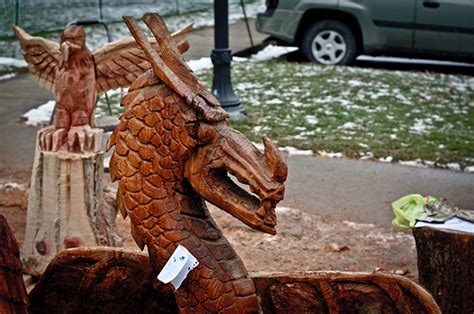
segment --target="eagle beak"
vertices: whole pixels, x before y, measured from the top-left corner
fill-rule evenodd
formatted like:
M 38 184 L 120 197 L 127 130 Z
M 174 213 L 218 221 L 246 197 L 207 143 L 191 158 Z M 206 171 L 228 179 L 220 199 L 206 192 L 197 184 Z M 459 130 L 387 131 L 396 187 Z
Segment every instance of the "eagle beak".
M 67 61 L 69 57 L 69 52 L 70 46 L 68 42 L 64 42 L 61 44 L 61 48 L 63 57 L 63 61 Z

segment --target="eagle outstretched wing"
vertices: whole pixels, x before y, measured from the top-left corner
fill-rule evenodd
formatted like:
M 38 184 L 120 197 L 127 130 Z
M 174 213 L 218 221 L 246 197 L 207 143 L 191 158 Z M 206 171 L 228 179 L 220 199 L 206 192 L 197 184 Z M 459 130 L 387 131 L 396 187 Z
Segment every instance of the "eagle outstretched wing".
M 97 50 L 93 53 L 96 70 L 96 82 L 97 94 L 100 95 L 111 89 L 120 88 L 125 88 L 131 85 L 136 78 L 151 67 L 145 54 L 132 37 L 128 37 L 108 44 L 102 48 Z M 30 71 L 39 82 L 40 85 L 49 89 L 54 93 L 54 84 L 56 69 L 61 61 L 61 53 L 59 43 L 40 37 L 31 36 L 18 26 L 13 26 L 13 29 L 20 42 L 22 48 L 25 54 L 24 56 Z M 189 49 L 189 43 L 185 40 L 193 28 L 191 23 L 185 26 L 171 35 L 181 53 L 183 53 Z M 157 44 L 155 38 L 150 37 L 149 40 L 152 46 L 157 49 Z
M 13 26 L 13 30 L 18 38 L 20 42 L 21 47 L 25 53 L 24 57 L 28 65 L 30 73 L 37 79 L 40 85 L 48 89 L 54 93 L 54 82 L 56 69 L 60 62 L 61 53 L 59 43 L 54 42 L 45 38 L 32 36 L 24 31 L 23 29 L 17 26 Z
M 102 94 L 109 90 L 121 87 L 124 88 L 130 86 L 135 80 L 139 76 L 147 70 L 152 68 L 144 52 L 132 37 L 110 43 L 102 48 L 97 50 L 93 53 L 96 66 L 96 84 L 98 95 Z M 192 22 L 171 35 L 173 40 L 182 54 L 190 47 L 186 38 L 192 30 Z M 157 47 L 156 38 L 147 38 L 155 50 Z

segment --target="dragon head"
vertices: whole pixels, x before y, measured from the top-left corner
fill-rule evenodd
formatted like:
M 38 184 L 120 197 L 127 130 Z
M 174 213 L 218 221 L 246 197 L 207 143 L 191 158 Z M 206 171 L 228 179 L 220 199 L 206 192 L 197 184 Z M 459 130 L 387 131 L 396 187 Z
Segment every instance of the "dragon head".
M 241 133 L 229 127 L 226 123 L 213 124 L 200 123 L 197 132 L 199 146 L 185 163 L 185 176 L 196 192 L 209 202 L 226 211 L 252 228 L 271 234 L 276 234 L 276 222 L 275 208 L 278 202 L 284 198 L 284 182 L 287 176 L 287 165 L 281 157 L 276 146 L 267 138 L 262 138 L 265 149 L 263 154 Z M 244 185 L 248 185 L 250 192 L 245 189 Z M 237 179 L 235 180 L 228 176 L 232 175 Z
M 189 69 L 173 41 L 163 20 L 158 14 L 149 13 L 144 15 L 142 19 L 154 35 L 159 49 L 153 48 L 136 22 L 132 17 L 124 17 L 125 22 L 137 42 L 146 54 L 154 70 L 137 79 L 130 89 L 131 93 L 122 100 L 123 105 L 129 102 L 125 98 L 156 99 L 152 110 L 161 110 L 162 106 L 168 108 L 160 118 L 175 119 L 172 123 L 168 121 L 162 123 L 149 117 L 148 124 L 160 126 L 160 134 L 165 134 L 163 130 L 176 128 L 176 132 L 171 131 L 171 136 L 185 144 L 186 153 L 181 153 L 177 142 L 161 140 L 166 147 L 169 143 L 170 156 L 160 164 L 169 168 L 176 166 L 178 160 L 182 160 L 184 178 L 189 182 L 195 192 L 209 202 L 226 211 L 252 228 L 275 235 L 276 218 L 275 211 L 276 204 L 283 199 L 287 174 L 287 165 L 281 157 L 277 148 L 268 138 L 262 138 L 265 150 L 262 154 L 245 136 L 229 127 L 225 120 L 228 116 L 221 107 L 219 102 L 199 81 Z M 175 95 L 170 97 L 171 92 L 141 92 L 133 90 L 157 83 L 161 80 Z M 180 136 L 181 125 L 185 125 L 186 135 Z M 250 191 L 246 190 L 243 185 L 248 185 Z M 229 175 L 235 176 L 236 180 L 232 180 Z M 183 138 L 192 138 L 183 142 Z M 156 145 L 162 145 L 159 140 Z

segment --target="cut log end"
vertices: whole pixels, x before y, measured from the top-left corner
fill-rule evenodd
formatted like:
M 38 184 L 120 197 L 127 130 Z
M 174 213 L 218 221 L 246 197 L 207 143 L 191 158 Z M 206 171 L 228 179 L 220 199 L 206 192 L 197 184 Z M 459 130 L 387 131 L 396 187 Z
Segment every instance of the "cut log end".
M 413 232 L 415 239 L 417 248 L 419 280 L 421 284 L 431 292 L 439 305 L 443 313 L 474 313 L 474 234 L 431 228 L 414 228 Z

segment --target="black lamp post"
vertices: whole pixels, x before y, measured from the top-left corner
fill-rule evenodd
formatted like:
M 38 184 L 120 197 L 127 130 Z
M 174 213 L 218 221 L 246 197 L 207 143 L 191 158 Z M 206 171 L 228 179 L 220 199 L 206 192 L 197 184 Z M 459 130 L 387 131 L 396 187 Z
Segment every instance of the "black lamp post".
M 214 15 L 215 23 L 214 27 L 215 43 L 215 48 L 212 52 L 211 57 L 214 66 L 213 69 L 213 73 L 212 92 L 220 102 L 225 111 L 229 114 L 231 119 L 239 119 L 245 117 L 246 113 L 244 109 L 240 104 L 240 100 L 234 94 L 231 81 L 230 66 L 232 58 L 232 54 L 229 45 L 228 32 L 229 34 L 228 23 L 228 0 L 214 0 Z

